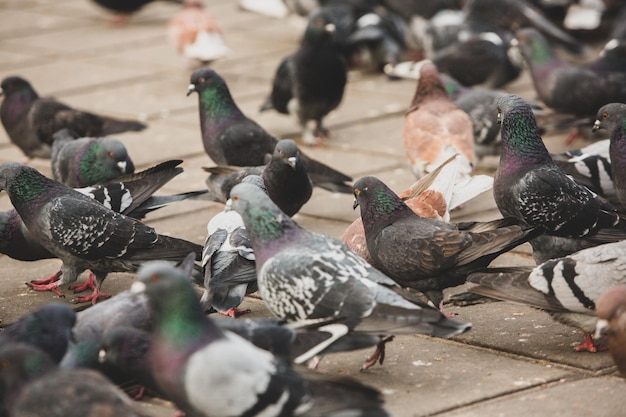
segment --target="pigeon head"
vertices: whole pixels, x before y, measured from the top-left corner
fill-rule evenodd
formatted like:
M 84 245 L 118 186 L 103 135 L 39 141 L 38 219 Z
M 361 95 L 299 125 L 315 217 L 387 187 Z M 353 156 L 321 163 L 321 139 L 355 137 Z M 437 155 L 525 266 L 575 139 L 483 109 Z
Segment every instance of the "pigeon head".
M 621 130 L 621 131 L 626 132 L 626 104 L 618 103 L 612 103 L 602 106 L 598 111 L 592 130 L 596 131 L 600 129 L 605 129 L 609 131 L 612 137 L 617 137 L 613 134 Z
M 300 161 L 300 154 L 297 145 L 293 140 L 289 139 L 283 139 L 277 143 L 273 155 L 273 160 L 281 160 L 295 170 L 297 165 Z
M 409 207 L 390 189 L 381 181 L 374 177 L 363 177 L 355 182 L 353 189 L 355 200 L 353 208 L 360 206 L 361 210 L 361 215 L 364 225 L 382 223 L 381 219 L 386 219 L 390 221 L 403 216 L 408 212 L 413 213 Z
M 609 290 L 598 299 L 596 303 L 596 314 L 598 318 L 596 326 L 596 338 L 605 333 L 608 338 L 608 347 L 612 357 L 622 375 L 626 376 L 626 286 L 619 286 Z
M 304 36 L 304 38 L 308 40 L 321 39 L 328 39 L 333 40 L 336 32 L 336 27 L 332 20 L 331 16 L 323 9 L 319 9 L 310 13 Z
M 201 93 L 206 90 L 213 89 L 221 87 L 226 87 L 225 80 L 213 70 L 209 68 L 200 68 L 192 73 L 190 78 L 190 82 L 187 93 L 188 96 L 194 92 Z
M 553 63 L 556 59 L 550 44 L 544 36 L 537 30 L 529 27 L 530 28 L 524 28 L 516 32 L 517 46 L 527 63 L 531 64 L 531 67 L 535 66 L 539 67 Z
M 445 86 L 435 65 L 429 60 L 424 60 L 415 65 L 419 65 L 418 75 L 416 89 L 408 112 L 418 107 L 420 103 L 429 98 L 436 97 L 449 97 Z
M 21 93 L 25 93 L 29 96 L 34 99 L 39 97 L 28 81 L 20 77 L 16 76 L 11 76 L 3 79 L 0 85 L 0 95 L 4 95 L 6 97 L 10 97 L 15 94 Z
M 16 200 L 34 200 L 42 196 L 48 189 L 50 180 L 45 177 L 35 169 L 19 163 L 13 162 L 0 163 L 0 190 L 6 190 L 9 194 L 13 205 L 16 206 Z
M 79 171 L 85 182 L 80 186 L 87 186 L 102 182 L 102 178 L 113 179 L 126 174 L 132 174 L 134 171 L 134 165 L 128 154 L 127 150 L 123 143 L 117 139 L 105 137 L 93 140 L 89 140 L 89 143 L 79 162 Z

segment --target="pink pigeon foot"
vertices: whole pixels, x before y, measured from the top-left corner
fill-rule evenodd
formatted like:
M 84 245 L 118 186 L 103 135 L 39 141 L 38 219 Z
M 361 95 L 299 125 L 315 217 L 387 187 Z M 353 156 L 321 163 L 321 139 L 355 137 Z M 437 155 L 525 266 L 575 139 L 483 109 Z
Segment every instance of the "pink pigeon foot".
M 362 365 L 360 370 L 363 371 L 370 368 L 378 362 L 382 365 L 385 358 L 385 347 L 387 343 L 391 342 L 394 338 L 393 334 L 392 336 L 387 337 L 383 339 L 378 343 L 374 352 L 371 356 L 367 358 L 363 365 Z
M 34 280 L 25 284 L 35 291 L 51 291 L 55 293 L 58 297 L 64 297 L 64 294 L 58 290 L 59 283 L 58 282 L 61 275 L 61 270 L 49 277 L 45 279 L 39 280 Z
M 72 284 L 69 288 L 75 293 L 83 292 L 89 289 L 95 290 L 94 289 L 96 288 L 94 275 L 91 272 L 87 280 L 82 284 Z
M 596 344 L 591 335 L 585 332 L 585 341 L 581 344 L 575 347 L 574 349 L 579 352 L 582 351 L 586 351 L 591 353 L 595 353 L 599 351 L 605 351 L 609 348 L 607 346 Z
M 231 309 L 224 311 L 220 311 L 219 313 L 224 316 L 235 318 L 242 315 L 246 314 L 251 313 L 251 309 L 243 309 L 231 308 Z

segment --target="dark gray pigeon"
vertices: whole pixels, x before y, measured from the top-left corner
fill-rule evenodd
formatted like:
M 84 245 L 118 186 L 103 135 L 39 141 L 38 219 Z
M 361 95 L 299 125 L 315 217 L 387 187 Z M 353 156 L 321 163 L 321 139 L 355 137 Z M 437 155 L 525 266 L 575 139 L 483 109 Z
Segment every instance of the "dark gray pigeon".
M 552 258 L 564 256 L 590 245 L 612 242 L 626 238 L 623 221 L 619 213 L 606 201 L 575 181 L 554 163 L 543 142 L 530 107 L 524 99 L 514 95 L 508 95 L 498 100 L 498 118 L 501 124 L 501 134 L 503 142 L 501 158 L 494 180 L 493 188 L 495 201 L 502 215 L 513 217 L 530 226 L 540 228 L 548 237 L 541 236 L 531 242 L 535 259 L 539 263 Z
M 626 287 L 622 285 L 612 288 L 605 293 L 597 300 L 596 307 L 596 313 L 598 318 L 595 335 L 599 336 L 606 333 L 608 340 L 608 348 L 613 359 L 619 371 L 623 377 L 626 377 L 626 325 L 625 321 L 626 303 Z
M 237 309 L 246 295 L 257 290 L 255 258 L 251 243 L 241 217 L 237 212 L 231 209 L 229 202 L 223 211 L 215 215 L 207 224 L 207 237 L 204 244 L 202 262 L 204 277 L 203 285 L 205 290 L 201 300 L 202 307 L 206 310 L 211 310 L 211 308 L 224 315 L 235 317 L 250 311 Z M 265 191 L 265 186 L 262 177 L 255 175 L 249 175 L 243 179 L 242 183 L 251 183 Z
M 19 147 L 27 157 L 50 158 L 54 133 L 64 128 L 68 128 L 77 137 L 100 137 L 127 131 L 140 131 L 146 128 L 145 124 L 136 121 L 120 120 L 83 111 L 72 108 L 52 98 L 40 98 L 29 82 L 19 76 L 12 76 L 3 79 L 0 85 L 0 94 L 5 97 L 0 107 L 0 119 L 12 143 Z
M 374 334 L 422 333 L 440 337 L 449 337 L 469 330 L 469 324 L 449 319 L 433 308 L 424 304 L 410 302 L 394 291 L 399 288 L 390 278 L 381 273 L 337 239 L 321 234 L 310 232 L 302 228 L 283 212 L 257 187 L 250 184 L 238 184 L 231 192 L 232 206 L 242 217 L 251 240 L 256 259 L 257 279 L 260 294 L 270 310 L 277 316 L 290 321 L 324 320 L 328 321 L 347 320 L 343 327 L 338 329 L 337 340 L 349 331 Z M 374 365 L 378 357 L 376 353 L 363 367 Z
M 52 360 L 58 363 L 66 352 L 69 342 L 73 339 L 72 329 L 76 321 L 76 313 L 69 306 L 59 303 L 49 303 L 30 312 L 8 327 L 0 333 L 0 346 L 4 346 L 15 343 L 26 343 L 40 349 L 48 354 Z
M 196 191 L 170 195 L 156 195 L 152 194 L 177 175 L 183 172 L 182 168 L 178 167 L 183 160 L 172 160 L 158 164 L 153 167 L 132 175 L 128 175 L 108 184 L 82 188 L 77 190 L 115 211 L 137 219 L 142 219 L 149 213 L 153 211 L 179 201 L 205 194 L 206 190 Z M 42 259 L 55 258 L 53 254 L 42 246 L 30 233 L 14 208 L 0 213 L 0 252 L 9 256 L 14 259 L 25 261 L 33 261 Z
M 610 103 L 603 106 L 599 109 L 594 123 L 593 130 L 606 129 L 609 133 L 610 139 L 609 152 L 609 156 L 611 163 L 611 171 L 615 192 L 622 208 L 626 208 L 626 108 L 626 104 L 620 103 Z
M 296 143 L 290 139 L 283 139 L 277 143 L 270 160 L 267 165 L 256 167 L 248 167 L 232 172 L 227 168 L 225 173 L 220 167 L 204 169 L 211 173 L 206 181 L 210 196 L 216 201 L 225 202 L 229 198 L 230 190 L 245 177 L 252 174 L 261 176 L 266 190 L 271 199 L 278 205 L 281 210 L 290 216 L 294 216 L 311 197 L 313 185 L 304 165 L 301 160 L 301 155 Z
M 319 144 L 321 138 L 328 137 L 329 132 L 323 125 L 323 119 L 341 103 L 347 79 L 347 66 L 334 40 L 335 26 L 330 15 L 322 8 L 311 13 L 308 18 L 308 23 L 298 51 L 282 60 L 273 79 L 272 91 L 261 107 L 261 111 L 273 109 L 281 113 L 296 116 L 303 130 L 302 138 L 305 143 L 311 145 Z
M 608 73 L 597 73 L 588 68 L 567 63 L 558 57 L 547 40 L 536 30 L 532 28 L 525 28 L 516 33 L 520 51 L 530 71 L 536 91 L 540 99 L 549 107 L 559 112 L 570 114 L 591 119 L 602 105 L 612 102 L 626 102 L 626 75 L 620 72 Z
M 443 289 L 463 284 L 468 274 L 487 265 L 499 255 L 510 250 L 532 238 L 535 233 L 531 228 L 521 226 L 509 219 L 502 219 L 489 222 L 472 222 L 465 224 L 456 224 L 423 217 L 416 214 L 390 189 L 379 179 L 372 177 L 363 177 L 354 184 L 355 208 L 360 205 L 367 247 L 376 267 L 402 286 L 415 289 L 425 294 L 434 305 L 442 307 Z
M 63 261 L 61 271 L 53 275 L 48 282 L 36 282 L 29 285 L 36 290 L 56 290 L 60 285 L 73 283 L 81 272 L 88 269 L 94 274 L 96 283 L 93 295 L 77 300 L 94 302 L 103 295 L 98 288 L 109 272 L 124 272 L 135 271 L 142 262 L 159 259 L 178 261 L 193 251 L 200 260 L 202 246 L 180 239 L 160 235 L 152 228 L 136 220 L 115 212 L 81 193 L 47 178 L 34 169 L 21 164 L 9 162 L 0 164 L 0 189 L 7 191 L 13 205 L 31 234 L 48 250 Z
M 187 95 L 198 91 L 199 99 L 199 109 L 202 140 L 206 152 L 217 165 L 253 166 L 260 166 L 267 163 L 267 156 L 274 152 L 278 139 L 268 133 L 258 124 L 244 115 L 234 101 L 224 79 L 214 71 L 208 68 L 202 68 L 192 73 Z M 352 181 L 352 178 L 331 168 L 326 165 L 311 158 L 301 152 L 302 161 L 313 183 L 317 186 L 333 192 L 351 193 L 351 187 L 344 182 Z
M 130 289 L 135 293 L 146 293 L 155 316 L 151 353 L 152 357 L 152 373 L 159 387 L 187 416 L 285 416 L 289 415 L 308 416 L 386 416 L 379 392 L 354 382 L 342 388 L 335 379 L 325 376 L 317 376 L 316 380 L 302 376 L 291 369 L 285 360 L 259 348 L 233 333 L 222 330 L 204 314 L 191 283 L 185 273 L 164 262 L 153 262 L 140 269 L 137 280 Z
M 470 275 L 467 281 L 479 285 L 470 289 L 474 293 L 527 305 L 546 311 L 556 320 L 566 325 L 576 327 L 585 333 L 585 342 L 575 348 L 594 352 L 600 348 L 591 337 L 596 325 L 595 307 L 600 296 L 612 287 L 626 284 L 626 277 L 623 273 L 626 263 L 626 241 L 602 245 L 582 250 L 566 257 L 553 259 L 533 267 L 490 268 Z
M 97 4 L 102 7 L 107 9 L 116 15 L 113 22 L 117 24 L 121 24 L 126 22 L 131 14 L 136 12 L 145 6 L 157 0 L 92 0 Z M 172 3 L 183 4 L 185 0 L 162 0 Z
M 70 187 L 76 188 L 85 187 L 97 184 L 107 183 L 117 178 L 134 172 L 134 165 L 123 143 L 117 139 L 109 137 L 97 138 L 83 138 L 75 139 L 66 128 L 54 134 L 51 153 L 51 162 L 53 178 L 57 181 Z

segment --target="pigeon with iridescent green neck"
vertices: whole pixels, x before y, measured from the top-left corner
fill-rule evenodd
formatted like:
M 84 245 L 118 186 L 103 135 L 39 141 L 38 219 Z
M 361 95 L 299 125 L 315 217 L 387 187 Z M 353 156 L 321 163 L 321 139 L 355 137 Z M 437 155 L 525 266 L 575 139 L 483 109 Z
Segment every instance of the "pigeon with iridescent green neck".
M 51 159 L 53 178 L 57 181 L 70 187 L 77 188 L 106 183 L 117 178 L 134 172 L 134 165 L 123 143 L 117 139 L 109 137 L 97 138 L 83 138 L 75 139 L 66 128 L 53 134 L 52 153 Z

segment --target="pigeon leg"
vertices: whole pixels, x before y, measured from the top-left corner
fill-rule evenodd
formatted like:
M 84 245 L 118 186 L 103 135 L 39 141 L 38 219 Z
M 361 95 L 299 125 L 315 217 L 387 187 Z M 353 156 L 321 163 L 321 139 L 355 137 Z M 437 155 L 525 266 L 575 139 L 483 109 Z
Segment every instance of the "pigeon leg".
M 248 314 L 246 313 L 251 313 L 251 309 L 242 309 L 232 308 L 225 311 L 220 311 L 219 313 L 224 316 L 235 318 L 236 318 L 241 315 Z
M 599 351 L 603 351 L 607 350 L 607 346 L 596 344 L 593 339 L 591 335 L 585 332 L 584 331 L 585 340 L 583 343 L 575 347 L 574 349 L 579 352 L 582 351 L 586 351 L 591 353 L 595 353 Z
M 125 13 L 118 13 L 111 19 L 110 24 L 114 26 L 121 26 L 126 25 L 129 19 L 129 14 Z
M 393 335 L 380 340 L 380 341 L 377 345 L 375 350 L 373 354 L 369 357 L 367 359 L 361 367 L 361 371 L 368 369 L 374 365 L 378 362 L 382 365 L 385 357 L 385 348 L 386 344 L 394 339 Z
M 580 130 L 576 127 L 572 128 L 566 137 L 564 144 L 569 145 L 573 143 L 576 138 L 580 135 Z
M 58 290 L 59 283 L 58 282 L 60 278 L 62 272 L 60 271 L 45 279 L 39 280 L 34 280 L 25 284 L 35 291 L 51 291 L 55 293 L 58 297 L 64 297 L 64 294 Z
M 320 138 L 329 138 L 331 135 L 330 131 L 326 128 L 323 125 L 321 120 L 317 120 L 315 128 L 313 132 L 314 136 Z
M 68 287 L 74 291 L 74 293 L 77 293 L 85 291 L 89 289 L 95 289 L 96 285 L 95 286 L 94 276 L 91 272 L 88 278 L 84 284 L 79 284 L 75 285 L 73 284 Z

